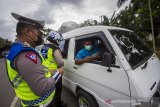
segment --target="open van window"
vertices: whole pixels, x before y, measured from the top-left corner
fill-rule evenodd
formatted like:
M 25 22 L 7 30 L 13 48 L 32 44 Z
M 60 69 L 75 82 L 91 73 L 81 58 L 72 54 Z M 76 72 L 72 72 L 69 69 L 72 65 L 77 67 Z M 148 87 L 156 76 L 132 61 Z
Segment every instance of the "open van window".
M 153 53 L 149 48 L 146 43 L 133 32 L 124 30 L 118 30 L 110 29 L 109 31 L 113 37 L 123 53 L 130 65 L 132 69 L 134 69 L 141 65 L 142 64 L 146 61 L 151 57 Z
M 91 41 L 94 49 L 98 49 L 99 50 L 98 53 L 100 54 L 100 58 L 98 59 L 93 60 L 88 63 L 101 64 L 101 61 L 103 56 L 105 52 L 109 53 L 109 51 L 105 45 L 104 42 L 101 37 L 97 36 L 89 36 L 91 37 L 81 38 L 80 38 L 76 40 L 75 55 L 75 59 L 76 61 L 76 57 L 78 53 L 79 52 L 81 52 L 79 51 L 84 49 L 84 42 L 87 40 Z M 98 36 L 98 33 L 97 34 Z

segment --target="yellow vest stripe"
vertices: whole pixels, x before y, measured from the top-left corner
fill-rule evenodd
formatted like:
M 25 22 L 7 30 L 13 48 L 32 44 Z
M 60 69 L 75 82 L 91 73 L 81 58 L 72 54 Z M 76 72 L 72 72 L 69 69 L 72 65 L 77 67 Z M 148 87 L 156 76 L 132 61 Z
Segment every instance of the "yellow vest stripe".
M 19 73 L 17 76 L 16 74 L 16 77 L 11 81 L 13 85 L 14 84 L 15 84 L 20 77 Z
M 21 77 L 16 83 L 14 86 L 16 89 L 23 81 L 23 79 Z

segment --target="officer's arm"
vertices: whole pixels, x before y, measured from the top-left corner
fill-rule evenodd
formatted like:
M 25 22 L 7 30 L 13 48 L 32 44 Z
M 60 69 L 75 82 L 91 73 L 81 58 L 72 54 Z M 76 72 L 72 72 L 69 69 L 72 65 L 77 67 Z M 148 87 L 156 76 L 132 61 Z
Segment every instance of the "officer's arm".
M 59 49 L 56 49 L 53 54 L 54 54 L 54 57 L 57 64 L 59 68 L 64 66 L 64 64 L 61 53 Z
M 41 62 L 39 57 L 35 54 L 37 56 L 36 59 L 32 59 L 32 57 L 26 56 L 31 52 L 24 52 L 22 53 L 16 57 L 15 62 L 15 66 L 18 71 L 23 78 L 27 83 L 31 89 L 36 95 L 41 96 L 45 94 L 50 90 L 54 88 L 55 84 L 55 79 L 51 77 L 47 78 L 46 79 L 45 74 L 42 68 Z

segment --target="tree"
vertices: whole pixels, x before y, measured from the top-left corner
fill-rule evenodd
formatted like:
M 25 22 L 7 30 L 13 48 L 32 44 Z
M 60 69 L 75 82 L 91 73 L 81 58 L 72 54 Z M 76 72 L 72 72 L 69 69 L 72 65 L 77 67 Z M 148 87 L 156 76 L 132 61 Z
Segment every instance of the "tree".
M 160 1 L 158 0 L 151 0 L 151 8 L 149 8 L 149 4 L 148 1 L 144 0 L 131 0 L 130 5 L 119 13 L 115 18 L 111 23 L 115 25 L 128 28 L 137 32 L 137 33 L 142 36 L 140 37 L 147 38 L 145 37 L 152 33 L 153 34 L 155 34 L 156 42 L 156 46 L 160 47 L 160 43 L 158 39 L 158 35 L 160 35 L 160 20 L 159 22 L 160 16 Z M 153 32 L 151 28 L 151 18 L 149 12 L 150 14 L 150 9 L 152 10 L 153 24 L 152 24 L 154 28 L 154 33 Z M 128 0 L 118 0 L 117 5 L 119 7 L 125 2 Z M 125 21 L 126 19 L 126 23 Z M 130 22 L 130 26 L 129 24 Z M 154 43 L 153 44 L 154 46 Z
M 159 22 L 160 16 L 160 1 L 158 0 L 147 0 L 149 1 L 143 0 L 131 0 L 131 3 L 129 4 L 133 5 L 129 8 L 132 10 L 132 14 L 134 14 L 132 16 L 136 18 L 133 20 L 134 24 L 134 28 L 137 32 L 142 34 L 144 36 L 149 35 L 151 32 L 153 36 L 153 38 L 155 34 L 156 42 L 156 46 L 159 46 L 160 48 L 160 43 L 157 38 L 160 33 L 160 20 Z M 119 7 L 128 0 L 118 0 L 117 5 Z M 155 48 L 154 45 L 154 39 L 153 42 L 153 48 Z M 151 3 L 151 7 L 150 8 L 149 3 Z M 153 17 L 153 22 L 152 20 Z M 151 26 L 152 24 L 152 28 Z M 151 10 L 153 11 L 150 11 Z
M 121 4 L 123 4 L 128 0 L 118 0 L 117 5 L 119 8 L 123 5 Z
M 104 25 L 109 26 L 110 24 L 108 17 L 104 15 L 101 16 L 101 22 L 102 20 L 101 24 Z
M 12 42 L 7 39 L 4 39 L 0 37 L 0 48 L 1 48 L 7 45 L 11 45 Z
M 88 19 L 78 25 L 81 27 L 88 26 L 98 25 L 98 21 L 96 20 L 90 19 Z

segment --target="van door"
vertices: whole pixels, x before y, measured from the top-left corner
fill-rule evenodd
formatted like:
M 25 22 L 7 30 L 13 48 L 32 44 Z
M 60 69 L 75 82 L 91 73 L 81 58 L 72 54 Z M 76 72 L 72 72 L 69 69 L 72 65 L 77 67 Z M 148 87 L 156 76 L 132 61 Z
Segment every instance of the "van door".
M 99 60 L 92 60 L 94 61 L 84 63 L 80 65 L 76 65 L 75 62 L 72 62 L 72 73 L 73 71 L 75 75 L 76 73 L 75 79 L 74 81 L 80 86 L 93 95 L 96 99 L 99 103 L 99 101 L 105 103 L 107 107 L 107 105 L 112 105 L 120 107 L 120 106 L 125 107 L 129 107 L 130 97 L 129 84 L 128 80 L 128 76 L 124 69 L 119 61 L 118 57 L 117 57 L 115 52 L 114 54 L 112 47 L 111 48 L 108 41 L 107 41 L 105 36 L 103 32 L 99 32 L 95 33 L 89 34 L 83 36 L 77 37 L 75 41 L 75 50 L 74 59 L 76 59 L 76 56 L 79 51 L 84 48 L 82 44 L 86 41 L 84 40 L 88 40 L 92 41 L 93 45 L 93 47 L 98 47 L 100 50 L 101 59 Z M 111 53 L 113 56 L 112 64 L 116 66 L 111 67 L 101 65 L 101 60 L 104 54 L 105 53 Z
M 75 94 L 75 91 L 76 87 L 75 82 L 76 76 L 73 70 L 74 58 L 74 52 L 75 38 L 68 38 L 70 39 L 65 39 L 65 40 L 61 47 L 62 47 L 62 55 L 64 63 L 64 67 L 63 67 L 65 71 L 63 75 L 63 86 L 67 87 L 69 89 Z

